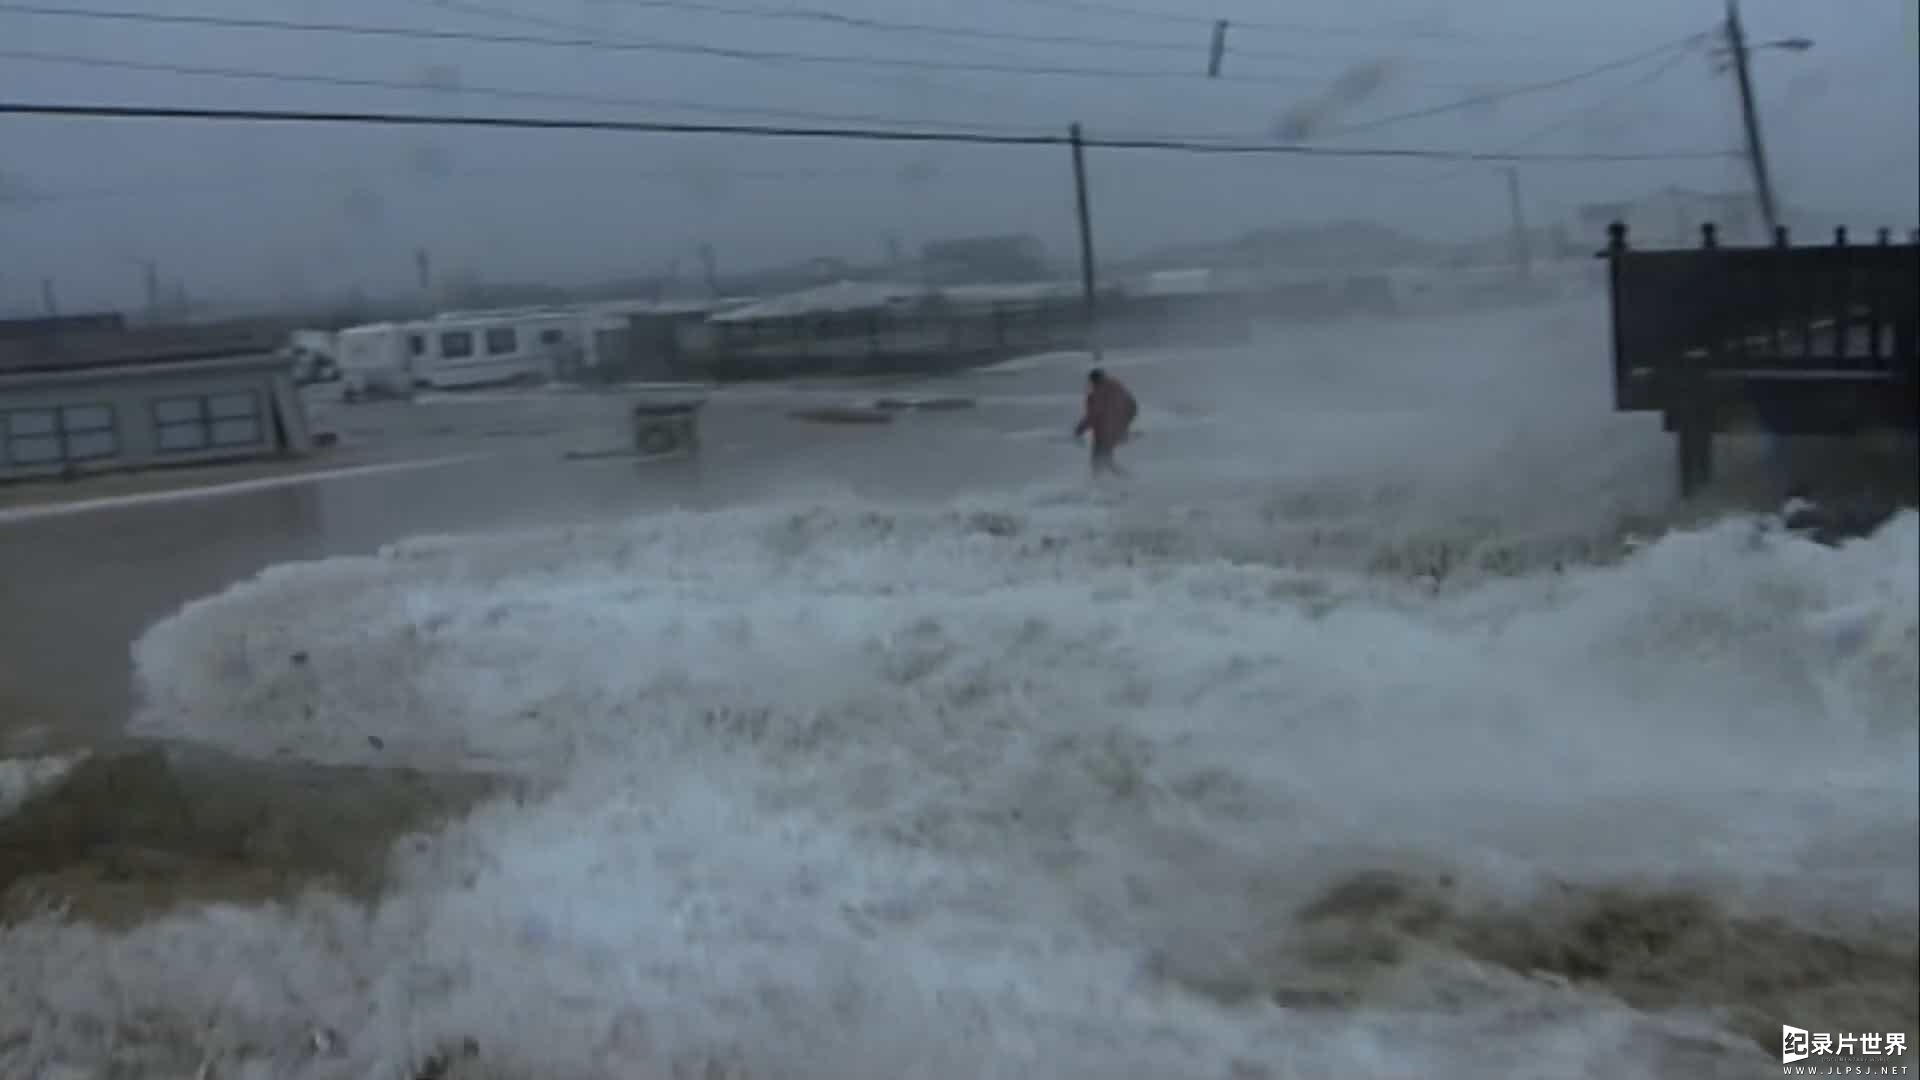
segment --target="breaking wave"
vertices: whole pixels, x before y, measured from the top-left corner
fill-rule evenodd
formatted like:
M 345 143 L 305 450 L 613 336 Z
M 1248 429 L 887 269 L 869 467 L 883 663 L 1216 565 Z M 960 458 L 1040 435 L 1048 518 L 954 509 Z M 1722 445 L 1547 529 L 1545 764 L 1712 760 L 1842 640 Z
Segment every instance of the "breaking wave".
M 301 1078 L 876 1077 L 1725 1077 L 1753 1075 L 1779 1025 L 1915 1031 L 1920 805 L 1920 518 L 1909 512 L 1837 547 L 1803 538 L 1774 518 L 1676 507 L 1662 491 L 1671 447 L 1640 418 L 1608 415 L 1598 358 L 1555 342 L 1602 340 L 1593 310 L 1525 322 L 1456 320 L 1317 334 L 1206 363 L 1129 367 L 1150 408 L 1136 476 L 1119 489 L 1087 490 L 1078 453 L 1048 467 L 1028 430 L 1070 422 L 1072 378 L 1045 382 L 1033 413 L 1000 402 L 966 422 L 902 420 L 902 452 L 980 454 L 1033 486 L 929 507 L 838 497 L 480 537 L 415 539 L 370 556 L 279 567 L 174 614 L 137 643 L 138 733 L 177 749 L 114 762 L 1 767 L 0 1075 L 255 1075 Z M 1727 440 L 1723 490 L 1761 492 L 1766 449 Z M 791 493 L 843 482 L 819 454 L 774 477 Z M 96 886 L 97 902 L 32 914 L 30 901 L 75 878 Z M 973 377 L 983 395 L 1021 393 L 1020 370 Z
M 139 733 L 198 741 L 257 758 L 517 775 L 535 786 L 396 844 L 383 896 L 369 906 L 318 891 L 290 901 L 189 907 L 121 932 L 46 916 L 0 930 L 0 1071 L 129 1060 L 252 1063 L 279 1076 L 549 1077 L 1745 1075 L 1780 1010 L 1867 1001 L 1871 1020 L 1911 1025 L 1916 867 L 1916 515 L 1904 513 L 1864 540 L 1822 547 L 1762 518 L 1730 518 L 1582 562 L 1562 544 L 1498 572 L 1449 576 L 1389 564 L 1400 537 L 1373 538 L 1330 495 L 1244 511 L 1060 494 L 929 509 L 842 502 L 641 518 L 616 525 L 403 543 L 374 556 L 281 567 L 177 613 L 138 643 Z M 1793 978 L 1768 981 L 1728 962 L 1658 965 L 1642 956 L 1656 938 L 1696 950 L 1804 947 Z M 1638 928 L 1596 940 L 1593 921 Z

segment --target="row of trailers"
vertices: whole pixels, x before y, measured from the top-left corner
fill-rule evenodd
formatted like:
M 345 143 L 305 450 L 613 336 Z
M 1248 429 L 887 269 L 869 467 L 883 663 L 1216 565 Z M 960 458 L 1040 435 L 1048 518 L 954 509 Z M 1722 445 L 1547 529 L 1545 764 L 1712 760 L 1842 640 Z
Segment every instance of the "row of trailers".
M 681 373 L 682 323 L 703 321 L 708 312 L 701 306 L 648 303 L 569 309 L 548 308 L 449 313 L 422 320 L 371 324 L 346 328 L 333 337 L 333 361 L 347 401 L 408 396 L 419 390 L 456 390 L 546 383 L 552 381 L 584 382 L 639 378 L 671 378 Z

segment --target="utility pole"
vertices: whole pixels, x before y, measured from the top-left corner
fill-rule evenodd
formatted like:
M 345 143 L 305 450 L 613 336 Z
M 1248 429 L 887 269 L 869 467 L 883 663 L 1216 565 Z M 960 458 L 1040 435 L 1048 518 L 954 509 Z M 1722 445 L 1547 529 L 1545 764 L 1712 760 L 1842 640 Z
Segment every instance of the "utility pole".
M 1524 279 L 1531 277 L 1531 249 L 1529 232 L 1525 218 L 1521 193 L 1519 172 L 1516 166 L 1507 166 L 1502 169 L 1506 177 L 1510 208 L 1512 236 L 1512 255 L 1520 277 Z
M 717 299 L 721 293 L 717 275 L 717 267 L 716 254 L 712 244 L 702 243 L 699 249 L 699 254 L 702 264 L 706 283 L 711 296 Z
M 1081 126 L 1077 121 L 1070 126 L 1070 138 L 1075 184 L 1086 331 L 1088 346 L 1096 365 L 1103 360 L 1097 325 L 1096 273 L 1085 162 L 1084 145 Z
M 1208 77 L 1216 79 L 1220 77 L 1226 46 L 1226 39 L 1229 23 L 1223 19 L 1215 22 L 1211 41 L 1208 71 Z
M 1737 78 L 1748 157 L 1757 196 L 1769 236 L 1779 225 L 1773 188 L 1767 162 L 1750 72 L 1749 52 L 1738 8 L 1738 0 L 1727 0 L 1727 12 L 1724 30 Z
M 41 285 L 42 297 L 45 314 L 49 317 L 58 317 L 59 311 L 54 280 L 50 277 L 42 279 Z
M 156 318 L 161 306 L 161 288 L 157 264 L 153 259 L 136 259 L 142 271 L 144 298 L 146 314 L 149 319 Z

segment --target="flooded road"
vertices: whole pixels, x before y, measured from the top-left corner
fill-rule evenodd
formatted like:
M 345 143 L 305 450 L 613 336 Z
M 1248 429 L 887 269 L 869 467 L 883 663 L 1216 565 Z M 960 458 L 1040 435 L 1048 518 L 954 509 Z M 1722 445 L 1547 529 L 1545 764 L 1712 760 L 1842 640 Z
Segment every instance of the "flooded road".
M 408 430 L 387 433 L 392 466 L 348 467 L 341 475 L 231 482 L 214 470 L 201 482 L 238 489 L 191 499 L 174 492 L 117 493 L 45 514 L 33 507 L 0 521 L 0 548 L 7 569 L 0 586 L 0 757 L 98 737 L 120 727 L 130 703 L 128 646 L 151 624 L 182 606 L 279 563 L 372 552 L 389 543 L 420 534 L 469 533 L 592 521 L 669 507 L 712 508 L 776 496 L 843 494 L 898 499 L 941 496 L 1031 472 L 1033 448 L 1002 436 L 1024 410 L 1009 408 L 902 415 L 889 425 L 833 426 L 794 420 L 790 411 L 819 401 L 858 404 L 899 388 L 824 386 L 802 389 L 744 388 L 715 399 L 702 420 L 703 451 L 698 458 L 637 462 L 631 459 L 567 460 L 566 453 L 617 446 L 623 438 L 604 401 L 504 397 L 425 404 L 404 417 Z M 1060 399 L 1041 403 L 1061 432 L 1072 422 L 1072 367 L 1062 371 L 988 381 L 996 387 L 1052 388 Z M 336 417 L 336 426 L 374 428 L 407 407 L 394 405 Z M 1046 455 L 1058 465 L 1072 456 L 1070 447 Z

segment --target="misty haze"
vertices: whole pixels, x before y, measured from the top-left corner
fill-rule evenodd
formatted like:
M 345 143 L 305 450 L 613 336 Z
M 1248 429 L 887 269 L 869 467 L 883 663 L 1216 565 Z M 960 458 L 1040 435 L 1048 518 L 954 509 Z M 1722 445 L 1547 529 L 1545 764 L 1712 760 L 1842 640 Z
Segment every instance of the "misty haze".
M 1920 11 L 1915 0 L 1259 3 L 1243 0 L 0 0 L 0 1078 L 1195 1078 L 1912 1075 L 1920 1005 Z

